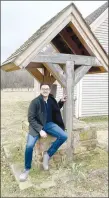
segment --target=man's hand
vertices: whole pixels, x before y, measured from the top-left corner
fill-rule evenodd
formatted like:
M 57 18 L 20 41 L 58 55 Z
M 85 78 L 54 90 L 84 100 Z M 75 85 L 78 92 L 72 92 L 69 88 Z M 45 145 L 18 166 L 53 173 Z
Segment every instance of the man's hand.
M 62 99 L 61 97 L 61 101 L 63 102 L 66 102 L 67 98 L 67 95 L 64 95 Z
M 44 138 L 48 137 L 47 136 L 47 133 L 43 130 L 40 131 L 40 136 Z

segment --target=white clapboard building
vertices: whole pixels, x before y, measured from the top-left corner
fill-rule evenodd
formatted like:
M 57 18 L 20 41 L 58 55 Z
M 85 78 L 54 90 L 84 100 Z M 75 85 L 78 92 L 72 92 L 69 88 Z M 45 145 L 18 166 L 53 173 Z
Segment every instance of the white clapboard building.
M 85 75 L 81 81 L 79 82 L 75 88 L 75 115 L 77 118 L 82 117 L 91 116 L 95 116 L 108 115 L 108 73 L 100 73 L 98 74 L 89 74 Z M 108 2 L 104 4 L 99 8 L 92 13 L 85 19 L 87 23 L 88 24 L 98 40 L 108 54 L 108 51 L 108 6 Z M 63 93 L 63 90 L 59 84 L 58 83 L 57 92 L 57 100 L 62 97 Z

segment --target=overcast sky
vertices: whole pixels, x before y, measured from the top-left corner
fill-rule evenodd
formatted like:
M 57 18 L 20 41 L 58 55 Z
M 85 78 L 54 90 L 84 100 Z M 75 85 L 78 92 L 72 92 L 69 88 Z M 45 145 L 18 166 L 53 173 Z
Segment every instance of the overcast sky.
M 38 29 L 51 18 L 65 7 L 72 2 L 74 2 L 76 6 L 79 10 L 85 19 L 86 15 L 87 16 L 107 1 L 1 1 L 1 61 L 3 62 L 9 56 L 18 48 Z

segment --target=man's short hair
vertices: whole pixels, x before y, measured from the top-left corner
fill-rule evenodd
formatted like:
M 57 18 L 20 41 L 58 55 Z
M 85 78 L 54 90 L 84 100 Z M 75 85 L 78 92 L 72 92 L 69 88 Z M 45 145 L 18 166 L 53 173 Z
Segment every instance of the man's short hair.
M 51 90 L 51 85 L 48 83 L 44 83 L 44 82 L 40 84 L 40 90 L 43 85 L 48 85 Z

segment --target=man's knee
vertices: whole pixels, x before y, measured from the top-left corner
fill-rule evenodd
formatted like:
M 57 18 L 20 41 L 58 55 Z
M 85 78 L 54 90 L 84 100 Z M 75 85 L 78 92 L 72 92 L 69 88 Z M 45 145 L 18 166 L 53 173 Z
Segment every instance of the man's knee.
M 32 144 L 28 144 L 27 142 L 26 149 L 33 149 L 34 147 L 34 145 Z
M 67 133 L 63 133 L 65 134 L 63 135 L 62 136 L 63 141 L 65 141 L 69 138 L 68 137 Z

